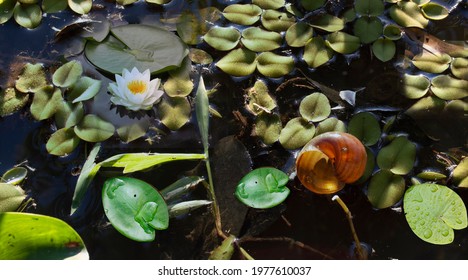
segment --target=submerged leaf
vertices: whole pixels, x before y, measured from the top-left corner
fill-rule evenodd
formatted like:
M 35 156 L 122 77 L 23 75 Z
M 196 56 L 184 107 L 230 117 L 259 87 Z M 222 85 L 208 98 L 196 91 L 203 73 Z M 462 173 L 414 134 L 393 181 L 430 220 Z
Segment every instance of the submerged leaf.
M 187 123 L 190 117 L 190 113 L 191 109 L 190 104 L 185 97 L 165 97 L 158 105 L 158 111 L 160 115 L 161 121 L 163 124 L 171 130 L 177 130 Z
M 39 63 L 35 64 L 27 63 L 24 67 L 22 73 L 16 81 L 15 85 L 16 89 L 20 91 L 25 93 L 30 92 L 35 92 L 42 87 L 47 85 L 46 76 L 44 70 L 43 65 Z
M 18 91 L 14 88 L 9 88 L 0 91 L 0 118 L 14 113 L 24 107 L 27 103 L 29 99 L 29 95 L 22 93 Z

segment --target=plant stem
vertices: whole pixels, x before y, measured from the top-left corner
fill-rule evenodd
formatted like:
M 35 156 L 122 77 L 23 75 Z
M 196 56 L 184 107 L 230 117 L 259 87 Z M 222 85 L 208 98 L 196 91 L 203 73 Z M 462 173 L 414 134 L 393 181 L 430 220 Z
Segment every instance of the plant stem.
M 205 151 L 206 156 L 206 160 L 205 160 L 208 177 L 208 188 L 213 204 L 213 213 L 215 220 L 215 225 L 218 235 L 224 239 L 228 238 L 228 236 L 223 232 L 222 228 L 221 217 L 218 204 L 217 202 L 216 195 L 214 190 L 214 186 L 212 176 L 210 163 L 208 153 L 208 151 Z
M 351 230 L 351 232 L 356 244 L 356 248 L 357 254 L 359 259 L 366 259 L 366 258 L 363 252 L 362 247 L 359 241 L 352 219 L 352 214 L 349 209 L 346 205 L 337 194 L 333 196 L 332 201 L 337 201 L 345 213 Z

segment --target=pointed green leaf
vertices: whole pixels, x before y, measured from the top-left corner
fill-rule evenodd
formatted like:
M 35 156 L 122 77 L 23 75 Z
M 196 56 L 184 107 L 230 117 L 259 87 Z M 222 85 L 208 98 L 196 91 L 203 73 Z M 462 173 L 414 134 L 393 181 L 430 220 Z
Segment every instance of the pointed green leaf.
M 22 93 L 18 91 L 14 88 L 8 88 L 4 90 L 0 89 L 0 118 L 14 113 L 22 108 L 27 104 L 29 99 L 29 95 Z
M 92 0 L 68 0 L 68 6 L 75 12 L 79 14 L 86 14 L 91 11 L 92 5 Z
M 257 68 L 260 73 L 268 77 L 275 78 L 284 76 L 288 74 L 293 70 L 294 66 L 294 59 L 289 56 L 283 56 L 275 54 L 271 52 L 263 52 L 257 56 Z
M 440 172 L 429 169 L 425 169 L 416 175 L 417 177 L 425 180 L 429 180 L 434 181 L 444 179 L 448 177 L 444 174 L 440 173 Z
M 261 20 L 262 24 L 265 29 L 272 31 L 280 32 L 285 31 L 296 22 L 295 17 L 287 13 L 280 12 L 275 10 L 266 10 L 262 13 Z
M 46 148 L 49 153 L 53 155 L 60 156 L 64 156 L 72 152 L 77 146 L 80 140 L 76 135 L 73 130 L 73 128 L 62 128 L 53 133 L 50 138 L 46 144 Z
M 204 83 L 203 77 L 201 75 L 199 82 L 195 99 L 195 106 L 197 121 L 199 128 L 200 133 L 205 154 L 209 153 L 208 152 L 209 144 L 209 102 L 206 89 Z
M 71 60 L 73 61 L 68 62 L 57 69 L 52 76 L 53 84 L 58 87 L 68 87 L 76 83 L 81 76 L 83 72 L 83 70 L 82 66 L 80 62 L 75 60 Z
M 256 54 L 250 50 L 244 49 L 236 49 L 230 52 L 216 63 L 216 66 L 226 73 L 235 76 L 246 76 L 251 74 L 255 71 L 256 67 Z
M 405 175 L 409 173 L 413 167 L 415 162 L 416 154 L 416 148 L 415 144 L 411 142 L 404 136 L 397 136 L 391 143 L 380 150 L 377 156 L 377 163 L 380 168 L 391 171 L 394 174 L 401 175 Z
M 315 132 L 315 128 L 314 124 L 309 122 L 301 117 L 297 117 L 290 120 L 281 131 L 279 138 L 279 141 L 284 148 L 292 150 L 301 148 L 314 137 Z
M 369 43 L 373 42 L 379 38 L 382 34 L 383 30 L 383 25 L 379 18 L 375 17 L 361 17 L 355 21 L 354 26 L 354 34 L 359 37 L 362 43 Z
M 303 57 L 304 61 L 308 64 L 309 67 L 316 68 L 328 62 L 332 58 L 334 54 L 333 50 L 327 47 L 322 37 L 314 37 L 307 43 L 304 49 L 304 53 Z
M 310 25 L 316 28 L 327 31 L 328 32 L 333 32 L 341 30 L 344 28 L 345 24 L 344 20 L 334 16 L 328 14 L 324 14 L 319 16 L 315 19 L 311 23 L 310 21 Z
M 428 91 L 431 84 L 430 80 L 426 77 L 422 75 L 416 75 L 404 74 L 402 81 L 401 87 L 401 94 L 402 94 L 406 97 L 412 99 L 418 99 L 424 96 Z
M 242 33 L 242 37 L 241 41 L 244 46 L 250 50 L 257 52 L 269 51 L 274 50 L 278 48 L 282 45 L 282 37 L 279 33 L 272 31 L 267 31 L 259 27 L 250 27 L 245 29 Z
M 429 19 L 434 20 L 441 20 L 445 18 L 449 15 L 449 12 L 445 7 L 438 4 L 429 2 L 421 6 L 421 10 L 424 16 Z
M 255 127 L 254 125 L 255 134 L 262 139 L 262 140 L 266 145 L 270 145 L 274 143 L 279 139 L 280 133 L 282 129 L 282 126 L 279 115 L 273 114 L 261 113 L 255 120 Z
M 460 79 L 467 80 L 468 80 L 468 59 L 464 58 L 454 58 L 451 64 L 451 71 L 454 76 Z
M 68 6 L 68 1 L 66 0 L 43 0 L 42 3 L 42 10 L 46 13 L 54 13 L 59 12 L 65 10 Z
M 327 42 L 327 45 L 335 51 L 339 53 L 345 54 L 349 54 L 354 52 L 359 49 L 360 45 L 360 40 L 358 37 L 342 32 L 336 32 L 328 35 L 326 42 Z
M 98 94 L 101 88 L 102 83 L 100 80 L 96 80 L 89 77 L 84 76 L 84 77 L 79 78 L 79 80 L 75 83 L 71 89 L 70 93 L 67 94 L 67 99 L 75 103 L 88 100 L 92 98 Z
M 374 54 L 380 61 L 385 62 L 389 61 L 390 60 L 395 56 L 396 51 L 396 47 L 394 42 L 389 39 L 382 38 L 378 38 L 372 45 L 372 50 Z
M 419 69 L 426 72 L 433 73 L 441 73 L 448 69 L 449 65 L 451 61 L 451 57 L 444 53 L 439 54 L 435 54 L 428 52 L 423 52 L 422 54 L 418 55 L 413 58 L 412 63 Z
M 312 38 L 313 33 L 313 29 L 309 24 L 302 22 L 298 22 L 291 26 L 290 26 L 286 32 L 285 39 L 289 46 L 294 47 L 301 47 L 305 46 L 308 41 Z
M 187 123 L 190 117 L 191 108 L 188 100 L 184 97 L 165 97 L 158 105 L 158 111 L 160 115 L 161 122 L 167 127 L 171 130 L 177 130 Z
M 405 191 L 405 182 L 402 176 L 393 174 L 393 173 L 387 170 L 380 170 L 375 174 L 373 175 L 371 179 L 369 184 L 367 196 L 373 207 L 380 209 L 386 208 L 390 207 L 398 202 L 402 198 Z
M 14 185 L 19 185 L 26 178 L 28 170 L 26 168 L 19 166 L 20 167 L 15 167 L 5 172 L 0 178 L 0 182 L 9 184 Z
M 55 115 L 55 123 L 58 128 L 68 128 L 77 125 L 82 119 L 84 115 L 84 108 L 82 103 L 73 104 L 69 102 L 63 101 L 62 102 Z
M 330 115 L 331 111 L 331 107 L 328 99 L 323 93 L 315 92 L 305 97 L 301 102 L 299 107 L 299 111 L 302 117 L 308 121 L 314 122 L 318 122 L 324 120 Z
M 232 49 L 238 45 L 241 36 L 240 32 L 236 29 L 232 27 L 223 27 L 215 26 L 208 31 L 203 37 L 204 41 L 217 50 L 223 51 L 227 51 Z
M 0 183 L 0 214 L 4 212 L 12 212 L 16 211 L 26 197 L 25 193 L 21 188 L 10 183 L 4 183 Z
M 204 200 L 192 200 L 188 201 L 185 201 L 177 203 L 173 205 L 169 205 L 168 207 L 169 211 L 169 215 L 171 218 L 183 215 L 185 215 L 196 209 L 201 208 L 199 207 L 206 206 L 212 204 L 212 201 Z
M 237 24 L 246 25 L 252 25 L 259 20 L 262 13 L 262 9 L 256 5 L 250 4 L 234 4 L 226 7 L 223 11 L 223 16 L 230 21 Z
M 184 177 L 171 184 L 160 191 L 161 194 L 165 200 L 166 201 L 174 200 L 178 198 L 183 195 L 187 194 L 190 190 L 196 186 L 204 180 L 202 177 L 194 176 L 190 176 L 188 177 Z
M 355 5 L 355 11 L 361 15 L 372 16 L 378 16 L 383 13 L 384 9 L 384 4 L 382 0 L 356 0 Z
M 33 29 L 37 27 L 40 23 L 42 18 L 42 11 L 39 5 L 35 4 L 30 4 L 32 5 L 17 5 L 14 10 L 14 17 L 17 23 L 22 26 L 29 29 Z
M 427 26 L 429 22 L 420 11 L 419 7 L 416 3 L 409 1 L 401 1 L 396 5 L 392 5 L 389 10 L 391 18 L 398 24 L 404 27 L 416 27 L 423 28 Z
M 44 70 L 43 65 L 39 63 L 35 64 L 27 63 L 23 68 L 22 74 L 17 78 L 15 85 L 16 89 L 20 91 L 25 93 L 30 92 L 35 92 L 47 84 L 46 76 Z
M 99 117 L 95 115 L 87 114 L 78 125 L 74 127 L 74 131 L 79 138 L 86 141 L 91 142 L 100 142 L 104 141 L 113 136 L 115 131 L 115 127 L 110 123 L 103 120 Z
M 44 120 L 49 118 L 53 116 L 61 105 L 63 100 L 60 90 L 50 85 L 43 87 L 37 91 L 34 95 L 33 101 L 30 108 L 31 113 L 36 120 Z
M 368 112 L 362 112 L 353 116 L 350 121 L 348 125 L 348 132 L 353 135 L 360 140 L 363 144 L 367 146 L 371 146 L 377 143 L 381 135 L 381 131 L 379 123 L 376 117 L 372 113 Z
M 447 100 L 460 99 L 468 97 L 468 80 L 462 80 L 456 79 L 448 75 L 441 75 L 432 79 L 432 84 L 431 89 L 434 94 L 438 97 L 442 99 Z

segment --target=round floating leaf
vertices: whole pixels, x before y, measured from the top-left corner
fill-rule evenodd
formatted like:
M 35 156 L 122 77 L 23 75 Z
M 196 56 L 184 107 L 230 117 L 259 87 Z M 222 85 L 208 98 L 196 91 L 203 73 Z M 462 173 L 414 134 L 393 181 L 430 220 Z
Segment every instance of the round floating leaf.
M 262 13 L 261 20 L 262 24 L 267 30 L 279 32 L 285 31 L 296 22 L 295 17 L 287 13 L 280 12 L 275 10 L 266 10 Z
M 354 8 L 350 8 L 344 12 L 342 17 L 345 22 L 346 23 L 354 21 L 356 18 L 357 17 L 356 12 Z
M 309 67 L 316 68 L 328 62 L 332 58 L 334 54 L 333 50 L 327 47 L 322 37 L 314 37 L 307 43 L 304 49 L 303 59 L 307 63 Z
M 441 20 L 445 18 L 449 15 L 449 11 L 444 7 L 438 4 L 434 3 L 427 3 L 421 6 L 421 10 L 424 16 L 429 19 L 434 20 Z
M 123 68 L 128 69 L 135 67 L 141 72 L 149 69 L 152 74 L 160 73 L 174 69 L 180 66 L 184 58 L 188 53 L 186 45 L 182 42 L 180 38 L 165 29 L 160 27 L 135 24 L 130 24 L 112 28 L 111 32 L 114 36 L 109 36 L 101 43 L 88 41 L 85 50 L 85 55 L 89 61 L 99 68 L 105 71 L 116 74 L 121 74 Z
M 334 117 L 330 117 L 322 121 L 317 125 L 316 130 L 315 136 L 322 134 L 326 132 L 338 131 L 339 132 L 345 132 L 347 131 L 346 126 L 342 121 Z
M 355 21 L 354 26 L 354 34 L 359 37 L 362 43 L 369 43 L 373 42 L 379 38 L 382 34 L 383 30 L 383 25 L 381 21 L 376 17 L 361 17 Z
M 262 168 L 254 169 L 242 178 L 239 182 L 236 188 L 235 195 L 241 202 L 251 207 L 259 209 L 264 209 L 271 208 L 280 204 L 286 199 L 290 192 L 290 191 L 286 186 L 289 180 L 288 175 L 280 170 L 269 167 L 264 167 Z
M 217 8 L 213 7 L 206 7 L 208 8 L 203 8 L 196 11 L 196 14 L 188 9 L 183 12 L 178 18 L 176 26 L 177 32 L 180 37 L 185 43 L 190 44 L 197 44 L 201 42 L 201 36 L 205 34 L 209 29 L 211 27 L 210 23 L 217 21 L 221 17 L 221 13 Z
M 0 95 L 0 118 L 14 113 L 24 107 L 27 103 L 29 99 L 29 95 L 22 93 L 18 91 L 14 88 L 8 88 L 4 90 L 1 90 Z
M 434 180 L 432 181 L 444 179 L 447 177 L 445 174 L 440 173 L 440 172 L 428 169 L 429 170 L 424 170 L 416 175 L 419 178 L 426 180 Z
M 74 131 L 79 138 L 86 141 L 91 142 L 101 142 L 106 140 L 114 134 L 115 130 L 114 126 L 110 123 L 103 120 L 96 115 L 88 114 L 82 120 L 78 125 L 74 127 Z
M 429 22 L 420 11 L 419 6 L 415 3 L 410 1 L 406 2 L 407 1 L 401 1 L 396 5 L 392 5 L 389 10 L 391 18 L 398 24 L 404 27 L 417 27 L 422 28 L 426 27 Z
M 141 242 L 147 242 L 155 240 L 155 230 L 163 230 L 167 228 L 169 224 L 169 214 L 167 206 L 163 198 L 156 189 L 144 181 L 133 178 L 125 177 L 119 177 L 106 180 L 102 192 L 102 201 L 106 216 L 117 231 L 130 239 Z
M 24 67 L 22 73 L 16 81 L 15 86 L 17 90 L 25 93 L 30 92 L 35 92 L 47 84 L 46 76 L 44 70 L 43 65 L 39 63 L 35 64 L 27 63 Z
M 413 58 L 412 63 L 418 68 L 423 71 L 431 73 L 441 73 L 448 69 L 449 65 L 451 61 L 451 57 L 447 54 L 443 53 L 444 54 L 435 54 L 428 52 L 423 52 L 422 54 L 418 55 Z
M 415 162 L 416 150 L 416 146 L 405 137 L 403 136 L 399 136 L 394 139 L 391 143 L 380 150 L 377 156 L 377 163 L 380 168 L 388 170 L 395 174 L 400 175 L 405 175 L 409 173 L 413 167 Z
M 392 24 L 389 24 L 385 26 L 383 30 L 383 34 L 385 37 L 386 38 L 392 40 L 398 40 L 402 37 L 402 33 L 401 29 L 397 26 Z
M 326 41 L 329 47 L 333 49 L 335 51 L 342 54 L 349 54 L 354 52 L 359 49 L 360 45 L 360 40 L 358 37 L 342 32 L 336 32 L 329 35 L 328 36 Z
M 460 99 L 468 97 L 468 81 L 464 80 L 455 79 L 448 75 L 441 75 L 432 79 L 432 84 L 431 89 L 434 94 L 439 98 L 447 100 Z
M 331 111 L 331 107 L 328 99 L 323 93 L 315 92 L 305 97 L 301 102 L 299 107 L 299 111 L 301 116 L 308 121 L 314 122 L 318 122 L 324 120 L 330 115 Z
M 209 64 L 213 62 L 213 59 L 211 55 L 203 50 L 194 48 L 191 48 L 189 52 L 189 57 L 192 62 L 199 64 Z
M 232 49 L 237 46 L 241 36 L 240 32 L 236 29 L 232 27 L 223 27 L 215 26 L 208 31 L 203 37 L 203 38 L 209 45 L 218 50 L 223 51 L 227 51 Z
M 21 167 L 15 167 L 5 172 L 1 178 L 0 179 L 1 182 L 13 185 L 17 185 L 21 183 L 26 177 L 28 172 L 26 168 L 19 166 Z
M 65 10 L 68 6 L 68 1 L 66 0 L 43 0 L 42 3 L 42 10 L 46 13 L 54 13 L 59 12 Z
M 168 96 L 173 97 L 186 97 L 192 92 L 194 85 L 190 78 L 188 77 L 184 78 L 180 77 L 169 77 L 164 84 L 164 90 Z
M 96 80 L 89 77 L 81 77 L 73 86 L 70 92 L 67 96 L 67 100 L 72 100 L 73 103 L 75 103 L 88 100 L 92 98 L 98 94 L 101 88 L 102 81 Z
M 262 9 L 256 5 L 250 4 L 234 4 L 226 7 L 223 11 L 223 16 L 230 21 L 237 24 L 246 25 L 252 25 L 259 20 L 262 13 Z
M 278 9 L 284 6 L 285 4 L 285 0 L 252 0 L 252 4 L 258 5 L 260 8 L 265 9 Z
M 57 69 L 54 73 L 52 78 L 53 82 L 54 85 L 60 87 L 68 87 L 76 83 L 81 76 L 83 72 L 83 69 L 81 63 L 75 60 L 73 60 L 63 65 Z
M 468 59 L 464 58 L 454 58 L 451 64 L 451 71 L 454 76 L 460 79 L 467 80 L 468 80 Z
M 403 206 L 405 213 L 406 219 L 412 230 L 419 238 L 429 243 L 441 245 L 453 243 L 454 238 L 454 233 L 453 229 L 462 229 L 467 227 L 467 213 L 465 205 L 459 195 L 449 188 L 445 186 L 434 184 L 421 184 L 410 187 L 406 192 L 404 197 Z
M 263 112 L 271 113 L 271 112 L 277 105 L 275 100 L 269 94 L 267 85 L 263 82 L 261 80 L 257 80 L 253 87 L 247 91 L 249 101 L 247 105 L 248 110 L 255 115 L 259 114 Z
M 396 52 L 396 47 L 394 42 L 389 39 L 379 38 L 374 42 L 372 46 L 372 50 L 374 54 L 377 58 L 383 62 L 387 62 L 393 58 Z
M 325 0 L 300 0 L 301 5 L 307 10 L 310 11 L 315 10 L 321 7 L 325 4 Z
M 261 28 L 257 27 L 250 27 L 245 29 L 242 33 L 242 37 L 241 41 L 244 46 L 249 49 L 253 51 L 258 52 L 270 51 L 276 49 L 280 47 L 282 43 L 282 37 L 279 33 L 272 31 L 267 31 Z
M 257 68 L 260 73 L 268 77 L 275 78 L 284 76 L 288 74 L 293 70 L 294 66 L 294 59 L 289 56 L 283 56 L 275 54 L 271 52 L 264 52 L 259 54 L 257 58 Z
M 353 116 L 350 121 L 348 125 L 348 132 L 353 135 L 361 141 L 364 145 L 371 146 L 377 143 L 381 135 L 381 131 L 379 123 L 373 113 L 367 112 L 362 112 Z
M 71 153 L 75 149 L 79 143 L 80 139 L 76 135 L 73 128 L 63 128 L 58 130 L 52 134 L 50 139 L 46 142 L 46 148 L 49 153 L 53 155 L 60 156 L 64 156 Z
M 55 123 L 58 128 L 68 128 L 77 125 L 82 119 L 84 115 L 84 108 L 82 103 L 73 104 L 69 102 L 63 101 L 61 105 L 57 110 L 55 117 Z
M 315 133 L 315 127 L 313 123 L 310 123 L 301 117 L 296 117 L 298 118 L 291 119 L 281 131 L 279 138 L 279 141 L 284 148 L 294 150 L 302 147 L 312 139 Z
M 68 0 L 68 6 L 75 12 L 79 14 L 86 14 L 91 10 L 92 6 L 92 0 Z
M 216 66 L 226 73 L 235 76 L 246 76 L 251 74 L 255 71 L 256 67 L 256 54 L 250 50 L 244 49 L 236 49 L 230 52 L 216 63 Z
M 387 170 L 380 170 L 375 174 L 373 175 L 371 179 L 369 184 L 367 196 L 372 205 L 376 208 L 381 209 L 389 207 L 395 204 L 402 198 L 405 191 L 405 182 L 402 176 L 393 174 L 393 173 Z
M 461 160 L 453 171 L 453 174 L 452 174 L 455 185 L 456 184 L 460 187 L 464 188 L 468 188 L 468 157 L 466 157 Z
M 61 104 L 63 100 L 60 89 L 54 87 L 50 85 L 43 87 L 37 91 L 34 95 L 33 101 L 30 108 L 31 113 L 33 117 L 37 120 L 44 120 L 49 118 L 53 116 L 57 111 Z
M 30 4 L 32 5 L 17 5 L 14 10 L 14 17 L 17 23 L 22 26 L 29 29 L 33 29 L 37 27 L 40 23 L 42 18 L 42 11 L 39 5 L 35 4 Z
M 430 80 L 426 77 L 422 75 L 416 75 L 404 74 L 402 81 L 402 85 L 401 93 L 406 97 L 412 99 L 418 99 L 424 96 L 428 91 L 431 84 Z
M 279 115 L 275 114 L 268 114 L 264 113 L 256 117 L 255 123 L 255 134 L 261 138 L 266 145 L 270 145 L 276 142 L 279 138 L 282 127 L 281 121 Z
M 144 136 L 148 130 L 150 126 L 150 122 L 149 119 L 142 119 L 134 123 L 124 126 L 120 127 L 117 129 L 117 133 L 122 141 L 126 143 L 128 143 L 137 139 Z
M 138 0 L 116 0 L 117 3 L 121 5 L 127 5 L 132 4 Z
M 310 23 L 310 25 L 316 28 L 327 31 L 328 32 L 333 32 L 338 31 L 343 29 L 345 25 L 345 23 L 344 19 L 341 19 L 337 17 L 327 14 L 323 14 L 314 19 L 314 21 Z
M 2 24 L 8 21 L 13 15 L 14 9 L 16 4 L 16 0 L 5 0 L 0 2 L 0 24 Z
M 9 183 L 0 183 L 0 213 L 7 212 L 12 212 L 16 211 L 26 197 L 23 190 L 19 187 Z M 1 178 L 6 181 L 3 177 Z M 0 224 L 1 226 L 1 221 Z
M 171 130 L 177 130 L 187 123 L 190 117 L 191 108 L 189 102 L 186 98 L 182 97 L 168 97 L 170 98 L 165 98 L 158 104 L 158 109 L 162 123 Z
M 0 213 L 0 259 L 7 260 L 38 260 L 81 259 L 90 259 L 85 246 L 81 238 L 73 228 L 63 221 L 52 217 L 28 213 L 16 213 Z
M 363 183 L 367 181 L 371 176 L 374 171 L 375 165 L 375 156 L 371 149 L 369 147 L 365 146 L 366 154 L 367 154 L 367 158 L 366 167 L 363 175 L 354 183 L 358 185 Z
M 313 33 L 313 29 L 309 24 L 302 22 L 298 22 L 300 23 L 296 23 L 287 29 L 286 33 L 285 38 L 288 45 L 292 47 L 301 47 L 305 46 L 308 41 L 312 38 Z
M 384 4 L 382 0 L 356 0 L 354 7 L 355 7 L 356 12 L 360 14 L 360 15 L 373 16 L 378 16 L 383 13 L 384 9 Z

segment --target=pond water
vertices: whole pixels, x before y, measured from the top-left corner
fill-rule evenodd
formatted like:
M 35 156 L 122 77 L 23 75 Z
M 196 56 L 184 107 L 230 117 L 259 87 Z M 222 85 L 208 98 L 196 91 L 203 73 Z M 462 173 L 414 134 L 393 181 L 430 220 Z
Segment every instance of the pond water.
M 450 175 L 447 166 L 438 161 L 438 155 L 456 150 L 466 155 L 468 130 L 466 114 L 433 116 L 425 121 L 434 125 L 438 140 L 428 136 L 417 121 L 402 113 L 416 101 L 405 98 L 398 93 L 402 73 L 395 68 L 404 55 L 405 49 L 418 48 L 411 40 L 405 38 L 397 43 L 397 56 L 385 64 L 374 57 L 368 46 L 351 55 L 336 55 L 329 63 L 312 70 L 301 60 L 301 50 L 284 48 L 286 53 L 295 56 L 297 68 L 284 78 L 267 78 L 258 73 L 245 78 L 233 78 L 212 65 L 196 68 L 202 74 L 208 88 L 219 86 L 209 101 L 223 118 L 211 117 L 210 129 L 211 161 L 216 191 L 223 205 L 221 216 L 226 229 L 240 238 L 242 247 L 257 259 L 350 259 L 357 258 L 353 250 L 353 239 L 345 214 L 331 196 L 315 194 L 304 188 L 296 177 L 289 181 L 290 195 L 282 204 L 267 210 L 248 209 L 230 198 L 239 179 L 251 169 L 264 166 L 272 166 L 291 174 L 297 152 L 284 149 L 279 142 L 266 146 L 260 138 L 252 134 L 254 118 L 245 108 L 245 90 L 254 84 L 258 76 L 267 83 L 270 91 L 276 99 L 283 124 L 296 115 L 300 101 L 314 90 L 309 80 L 316 81 L 322 89 L 358 91 L 355 105 L 332 109 L 332 115 L 346 123 L 358 112 L 373 112 L 384 123 L 395 117 L 394 122 L 387 134 L 405 134 L 417 147 L 415 168 L 404 177 L 407 187 L 411 184 L 411 177 L 428 168 Z M 60 218 L 70 224 L 82 237 L 92 259 L 206 259 L 211 251 L 220 241 L 216 235 L 210 207 L 203 207 L 171 220 L 169 229 L 158 232 L 155 242 L 139 243 L 128 239 L 115 230 L 106 218 L 101 201 L 102 186 L 106 178 L 117 175 L 114 170 L 102 170 L 94 180 L 77 212 L 70 217 L 69 211 L 78 175 L 93 144 L 82 141 L 72 153 L 63 157 L 51 156 L 46 149 L 46 142 L 56 128 L 53 120 L 35 121 L 26 107 L 14 114 L 0 118 L 0 175 L 16 165 L 26 166 L 30 171 L 22 186 L 35 202 L 26 211 Z M 356 185 L 348 185 L 338 194 L 350 209 L 357 234 L 369 252 L 369 259 L 468 259 L 468 229 L 455 230 L 455 241 L 447 245 L 435 245 L 424 242 L 413 233 L 405 218 L 401 201 L 386 209 L 375 209 L 366 197 L 368 182 Z M 74 35 L 72 31 L 59 41 L 55 39 L 56 31 L 81 17 L 67 10 L 56 14 L 45 15 L 40 26 L 32 30 L 22 28 L 12 20 L 0 26 L 0 88 L 12 86 L 21 64 L 29 62 L 56 66 L 65 61 L 62 54 L 70 47 Z M 171 131 L 157 121 L 154 126 L 164 133 L 148 132 L 146 136 L 127 144 L 114 137 L 104 142 L 98 158 L 104 159 L 116 154 L 134 152 L 180 152 L 199 153 L 203 151 L 193 107 L 192 115 L 187 123 L 177 131 Z M 156 24 L 161 18 L 169 18 L 186 9 L 195 11 L 201 7 L 215 6 L 221 10 L 228 5 L 238 1 L 173 1 L 163 7 L 148 4 L 141 1 L 123 8 L 110 1 L 95 1 L 90 17 L 106 17 L 115 25 L 130 23 Z M 187 174 L 205 175 L 204 167 L 195 162 L 177 162 L 166 164 L 147 172 L 138 172 L 132 175 L 161 189 Z M 429 26 L 432 34 L 445 34 L 447 29 L 455 30 L 448 39 L 466 41 L 468 23 L 466 3 L 456 5 L 448 18 Z M 81 55 L 77 55 L 85 71 L 107 82 L 114 76 L 100 73 Z M 336 1 L 328 9 L 337 14 L 346 7 L 352 6 L 354 1 Z M 186 199 L 207 199 L 208 193 L 199 185 Z M 202 42 L 196 46 L 211 53 L 216 61 L 223 54 Z M 468 204 L 468 189 L 450 186 Z M 385 144 L 382 140 L 374 149 L 376 153 Z M 434 1 L 443 4 L 457 1 Z M 242 258 L 241 254 L 235 254 L 233 258 Z

